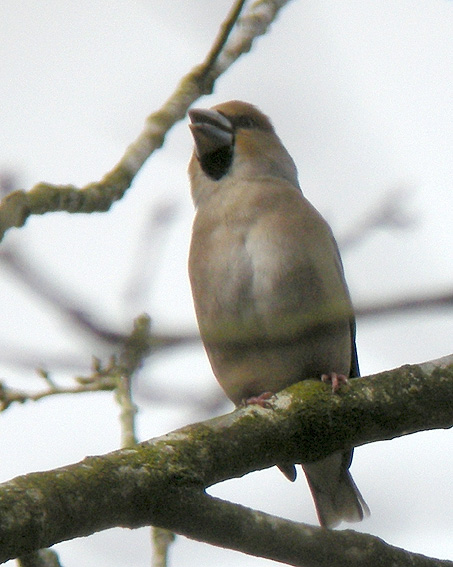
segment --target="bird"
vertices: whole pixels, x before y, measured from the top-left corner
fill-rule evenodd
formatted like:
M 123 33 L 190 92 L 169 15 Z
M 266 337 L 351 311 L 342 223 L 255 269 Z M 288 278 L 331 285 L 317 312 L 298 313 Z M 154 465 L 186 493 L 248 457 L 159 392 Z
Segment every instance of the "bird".
M 226 394 L 237 407 L 244 403 L 264 405 L 270 396 L 303 379 L 320 379 L 331 382 L 333 392 L 337 391 L 348 378 L 359 376 L 354 313 L 337 244 L 328 223 L 302 193 L 295 163 L 277 135 L 270 119 L 255 106 L 247 102 L 233 100 L 205 109 L 194 108 L 188 111 L 194 150 L 187 169 L 195 210 L 189 254 L 189 276 L 200 335 L 215 377 Z M 349 472 L 353 450 L 336 451 L 318 462 L 302 463 L 321 526 L 333 529 L 342 521 L 359 521 L 370 513 Z M 279 467 L 290 480 L 296 480 L 294 463 L 280 463 Z

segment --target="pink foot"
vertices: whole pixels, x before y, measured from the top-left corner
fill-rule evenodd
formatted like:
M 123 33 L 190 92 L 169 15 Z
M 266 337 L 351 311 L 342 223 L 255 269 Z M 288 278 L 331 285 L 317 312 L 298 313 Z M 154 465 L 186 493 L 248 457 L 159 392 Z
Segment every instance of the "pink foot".
M 332 387 L 332 393 L 336 393 L 342 385 L 348 383 L 348 378 L 342 374 L 338 374 L 334 372 L 330 372 L 329 374 L 323 374 L 321 377 L 322 382 L 327 383 L 331 383 Z
M 257 396 L 253 396 L 249 398 L 244 400 L 244 402 L 243 402 L 245 406 L 252 405 L 258 405 L 261 407 L 266 408 L 270 408 L 272 407 L 268 400 L 274 396 L 276 395 L 272 392 L 265 392 Z

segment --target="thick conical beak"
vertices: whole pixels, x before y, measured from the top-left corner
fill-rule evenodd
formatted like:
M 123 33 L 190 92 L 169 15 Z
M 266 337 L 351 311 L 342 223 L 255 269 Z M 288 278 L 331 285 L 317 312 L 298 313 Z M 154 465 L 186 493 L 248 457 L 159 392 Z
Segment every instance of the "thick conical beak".
M 188 112 L 192 124 L 189 124 L 195 143 L 195 150 L 196 154 L 199 159 L 220 149 L 226 147 L 231 147 L 233 144 L 233 128 L 231 122 L 224 116 L 217 111 L 210 109 L 193 109 Z

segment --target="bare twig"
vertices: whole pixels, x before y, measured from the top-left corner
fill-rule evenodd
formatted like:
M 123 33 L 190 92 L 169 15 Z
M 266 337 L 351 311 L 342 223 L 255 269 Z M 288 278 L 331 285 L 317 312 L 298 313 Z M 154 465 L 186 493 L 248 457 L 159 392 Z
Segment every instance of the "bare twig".
M 37 401 L 46 397 L 65 394 L 78 394 L 92 392 L 117 390 L 119 399 L 123 409 L 122 418 L 123 430 L 126 432 L 123 437 L 128 440 L 135 439 L 133 423 L 133 417 L 135 413 L 135 407 L 132 403 L 130 389 L 132 376 L 139 368 L 150 351 L 152 342 L 150 335 L 150 321 L 148 316 L 143 315 L 134 320 L 134 328 L 130 336 L 125 338 L 119 356 L 112 356 L 107 365 L 103 366 L 100 360 L 94 357 L 92 365 L 92 375 L 85 377 L 76 377 L 76 385 L 62 386 L 55 383 L 51 378 L 48 372 L 42 369 L 38 371 L 47 386 L 42 390 L 35 392 L 27 392 L 13 389 L 0 382 L 0 411 L 4 411 L 13 403 L 23 403 L 27 401 Z
M 116 380 L 112 377 L 112 369 L 115 365 L 102 369 L 97 366 L 98 360 L 93 367 L 93 373 L 89 379 L 85 378 L 76 378 L 77 385 L 61 386 L 50 380 L 49 375 L 43 369 L 39 372 L 41 376 L 45 378 L 47 386 L 45 389 L 34 392 L 27 392 L 10 388 L 0 381 L 0 411 L 4 411 L 9 408 L 12 403 L 24 403 L 28 401 L 37 401 L 46 397 L 67 394 L 78 394 L 103 391 L 112 391 L 116 388 L 117 384 Z

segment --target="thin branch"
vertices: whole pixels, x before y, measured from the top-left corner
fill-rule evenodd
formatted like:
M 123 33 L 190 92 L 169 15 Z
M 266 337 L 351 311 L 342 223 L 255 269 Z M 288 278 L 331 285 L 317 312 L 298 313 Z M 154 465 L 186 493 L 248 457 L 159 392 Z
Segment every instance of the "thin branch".
M 28 401 L 37 401 L 50 396 L 69 394 L 80 394 L 103 391 L 112 391 L 117 387 L 117 382 L 112 376 L 112 368 L 109 368 L 107 372 L 103 370 L 95 370 L 92 376 L 88 379 L 76 378 L 78 384 L 65 386 L 61 386 L 54 383 L 47 382 L 47 388 L 34 392 L 23 391 L 8 387 L 4 382 L 0 382 L 0 412 L 4 411 L 10 407 L 13 403 L 24 403 Z
M 11 271 L 14 276 L 36 294 L 70 321 L 92 337 L 113 346 L 120 346 L 128 340 L 127 335 L 111 328 L 106 324 L 95 320 L 94 316 L 82 305 L 77 305 L 77 300 L 71 297 L 60 288 L 55 285 L 52 280 L 48 277 L 33 264 L 33 260 L 26 256 L 17 247 L 9 246 L 3 246 L 0 252 L 0 261 L 5 268 Z M 159 350 L 193 342 L 199 342 L 198 334 L 176 335 L 156 333 L 150 339 L 150 346 L 154 350 Z M 8 347 L 3 358 L 11 358 L 11 353 L 15 354 L 19 365 L 21 356 L 18 349 L 14 350 Z M 29 351 L 24 356 L 30 361 Z M 43 357 L 37 355 L 36 358 L 43 359 Z M 32 361 L 27 364 L 35 366 Z
M 336 396 L 326 384 L 308 380 L 294 385 L 276 396 L 270 409 L 255 406 L 239 409 L 228 415 L 195 424 L 130 448 L 99 457 L 89 457 L 80 463 L 55 470 L 19 477 L 0 486 L 0 562 L 58 542 L 116 526 L 137 527 L 150 524 L 195 538 L 301 566 L 301 560 L 290 558 L 287 546 L 273 546 L 268 535 L 275 529 L 274 537 L 284 542 L 288 530 L 293 530 L 287 545 L 301 537 L 301 545 L 310 546 L 312 557 L 331 556 L 326 541 L 338 543 L 337 551 L 352 562 L 335 564 L 351 566 L 358 556 L 368 566 L 381 565 L 382 548 L 375 548 L 377 539 L 349 532 L 331 532 L 261 515 L 232 504 L 219 504 L 203 496 L 203 490 L 213 484 L 282 462 L 308 462 L 322 458 L 334 451 L 375 441 L 389 439 L 422 430 L 453 427 L 453 355 L 436 361 L 404 367 L 367 378 L 356 378 Z M 452 565 L 399 551 L 399 565 Z M 226 522 L 231 536 L 230 542 L 223 536 Z M 253 538 L 247 539 L 248 525 L 253 525 Z M 213 508 L 218 507 L 218 517 L 212 517 Z
M 141 366 L 144 359 L 149 353 L 150 335 L 150 321 L 148 317 L 143 316 L 134 322 L 134 329 L 130 338 L 126 343 L 120 356 L 120 366 L 121 372 L 117 382 L 116 398 L 121 410 L 120 418 L 122 439 L 121 446 L 124 449 L 136 447 L 138 441 L 136 435 L 136 423 L 137 407 L 133 401 L 132 390 L 132 381 L 137 371 Z M 176 539 L 173 533 L 154 526 L 151 530 L 153 546 L 153 567 L 166 567 L 169 546 Z
M 9 245 L 0 250 L 0 261 L 8 269 L 23 283 L 36 293 L 71 322 L 93 337 L 115 347 L 121 347 L 127 339 L 127 335 L 111 328 L 106 324 L 95 320 L 93 315 L 82 305 L 77 305 L 77 301 L 63 292 L 48 278 L 34 266 L 32 260 L 25 256 L 17 249 Z M 449 290 L 435 295 L 418 296 L 410 298 L 394 299 L 384 302 L 377 302 L 366 305 L 357 305 L 355 309 L 356 318 L 359 319 L 432 309 L 444 309 L 453 306 L 453 292 Z M 149 338 L 150 342 L 149 347 L 155 353 L 180 346 L 200 343 L 199 334 L 195 332 L 188 332 L 183 334 L 159 333 L 154 331 Z M 9 346 L 0 348 L 3 361 L 18 366 L 29 368 L 35 368 L 41 364 L 43 360 L 48 360 L 48 355 L 38 353 L 33 356 L 28 349 L 25 353 L 20 349 Z M 76 367 L 76 361 L 73 357 L 69 358 L 60 357 L 52 362 L 48 362 L 47 366 L 61 368 Z M 69 389 L 64 388 L 61 393 L 78 393 L 84 390 L 80 388 Z M 317 313 L 311 324 L 322 324 L 321 314 Z M 332 312 L 325 314 L 332 321 Z M 22 395 L 18 393 L 17 401 L 21 401 Z M 44 396 L 60 392 L 43 393 Z M 99 389 L 111 389 L 103 387 Z
M 356 306 L 355 313 L 357 318 L 367 318 L 406 312 L 410 311 L 414 311 L 440 308 L 453 307 L 453 292 L 447 292 L 436 295 L 422 296 L 406 299 L 397 299 L 364 306 Z
M 137 412 L 137 408 L 133 401 L 132 394 L 132 381 L 134 376 L 139 369 L 150 352 L 151 337 L 150 336 L 150 320 L 148 316 L 143 315 L 134 321 L 134 328 L 132 333 L 125 343 L 119 358 L 117 387 L 116 391 L 118 404 L 121 406 L 121 414 L 120 418 L 121 422 L 122 440 L 121 444 L 122 448 L 130 448 L 136 445 L 137 441 L 135 429 L 135 417 Z
M 453 567 L 453 562 L 430 558 L 395 547 L 372 535 L 359 533 L 352 530 L 335 531 L 294 522 L 228 502 L 192 490 L 181 494 L 182 507 L 192 518 L 190 533 L 186 533 L 187 525 L 184 521 L 179 531 L 194 539 L 287 564 L 299 567 L 324 567 L 328 566 L 343 567 L 378 567 L 387 566 L 410 567 Z M 178 523 L 178 506 L 176 505 L 173 514 L 175 523 Z
M 380 201 L 372 205 L 368 211 L 363 211 L 355 222 L 350 223 L 350 231 L 338 239 L 339 248 L 343 251 L 359 244 L 363 244 L 366 238 L 373 234 L 375 231 L 384 229 L 401 230 L 414 226 L 416 219 L 413 215 L 409 214 L 406 207 L 404 206 L 409 194 L 409 188 L 405 187 L 396 187 L 385 192 Z
M 117 344 L 125 340 L 125 336 L 95 322 L 92 316 L 86 312 L 83 308 L 74 306 L 76 305 L 76 301 L 69 297 L 35 266 L 33 265 L 33 261 L 27 257 L 16 247 L 10 245 L 3 246 L 0 252 L 0 262 L 17 278 L 42 299 L 58 310 L 64 315 L 91 335 L 96 338 L 110 344 Z
M 233 5 L 225 20 L 221 25 L 217 36 L 212 46 L 207 55 L 203 64 L 204 71 L 199 75 L 202 78 L 207 75 L 214 66 L 220 54 L 224 48 L 230 34 L 239 17 L 246 0 L 237 0 Z
M 23 556 L 18 559 L 19 567 L 62 567 L 58 556 L 56 552 L 52 550 L 48 549 L 43 549 L 41 550 L 35 551 Z
M 235 31 L 225 44 L 222 36 L 230 32 L 232 26 L 224 24 L 220 37 L 215 40 L 212 53 L 216 58 L 209 58 L 189 72 L 180 82 L 173 93 L 160 109 L 149 116 L 140 135 L 127 149 L 117 165 L 99 181 L 91 183 L 80 189 L 72 185 L 56 185 L 45 183 L 38 183 L 29 192 L 15 191 L 6 196 L 0 203 L 0 240 L 9 228 L 23 226 L 30 215 L 59 211 L 78 213 L 104 212 L 109 210 L 112 204 L 123 197 L 139 170 L 152 153 L 163 145 L 166 134 L 175 123 L 184 118 L 190 105 L 201 96 L 212 92 L 215 80 L 243 54 L 249 51 L 255 38 L 265 33 L 278 12 L 289 0 L 257 0 L 238 22 Z M 218 53 L 215 46 L 223 43 L 223 49 Z
M 146 302 L 146 298 L 153 285 L 155 277 L 157 273 L 156 266 L 160 266 L 165 243 L 170 235 L 170 229 L 177 210 L 176 204 L 167 200 L 156 206 L 151 210 L 146 220 L 136 243 L 136 249 L 131 262 L 131 267 L 124 290 L 122 294 L 123 302 L 129 306 Z
M 112 356 L 106 365 L 102 365 L 101 361 L 94 356 L 92 366 L 92 374 L 87 377 L 76 377 L 76 385 L 60 386 L 54 382 L 47 371 L 40 369 L 39 373 L 46 383 L 46 388 L 36 392 L 27 392 L 10 388 L 0 381 L 0 411 L 4 411 L 12 404 L 16 402 L 21 403 L 28 401 L 37 401 L 46 397 L 64 394 L 76 394 L 92 392 L 117 390 L 118 398 L 123 409 L 122 416 L 123 431 L 127 431 L 128 443 L 135 438 L 133 427 L 135 408 L 131 401 L 130 384 L 132 375 L 139 369 L 150 352 L 152 342 L 150 334 L 150 318 L 146 315 L 141 315 L 134 322 L 134 327 L 130 335 L 124 339 L 119 356 Z
M 152 567 L 167 567 L 169 550 L 170 545 L 175 541 L 175 534 L 168 530 L 162 528 L 154 527 L 152 530 L 152 536 L 153 552 Z

